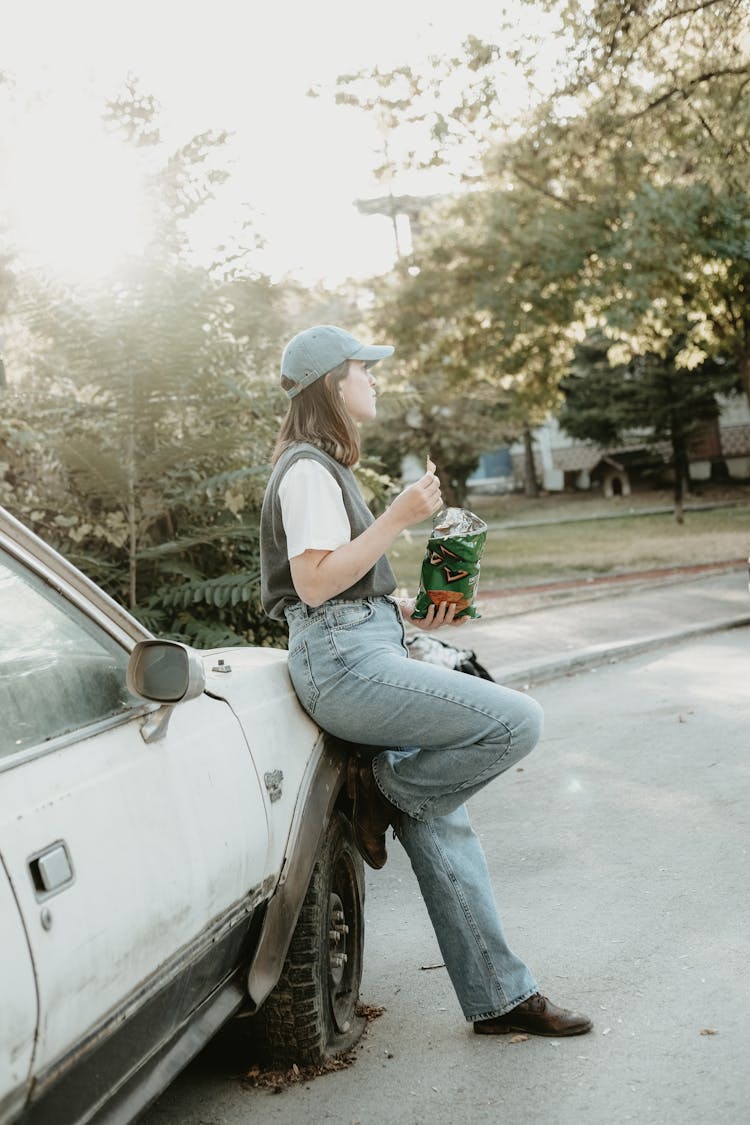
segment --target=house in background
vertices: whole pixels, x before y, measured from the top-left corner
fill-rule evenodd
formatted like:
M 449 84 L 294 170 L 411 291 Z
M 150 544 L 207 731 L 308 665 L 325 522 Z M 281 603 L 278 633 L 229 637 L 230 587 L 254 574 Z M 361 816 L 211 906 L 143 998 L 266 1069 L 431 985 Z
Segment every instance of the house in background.
M 646 446 L 635 433 L 630 441 L 609 450 L 571 438 L 561 430 L 555 418 L 534 432 L 534 457 L 538 483 L 545 491 L 582 490 L 600 488 L 605 496 L 628 495 L 637 487 L 652 487 L 660 480 L 666 483 L 670 473 L 671 448 L 669 443 Z M 693 482 L 705 481 L 716 475 L 739 481 L 750 480 L 750 408 L 744 395 L 722 399 L 720 418 L 693 442 L 690 452 L 690 477 Z M 524 449 L 520 442 L 505 450 L 497 450 L 483 454 L 478 468 L 468 482 L 472 492 L 496 493 L 524 488 Z

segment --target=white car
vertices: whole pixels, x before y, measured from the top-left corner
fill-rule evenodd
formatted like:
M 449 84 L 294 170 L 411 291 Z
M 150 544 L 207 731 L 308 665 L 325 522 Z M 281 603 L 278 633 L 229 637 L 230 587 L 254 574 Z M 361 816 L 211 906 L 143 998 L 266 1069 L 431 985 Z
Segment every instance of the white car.
M 364 868 L 352 841 L 343 786 L 347 748 L 329 741 L 302 711 L 290 686 L 284 651 L 258 647 L 199 652 L 173 642 L 154 640 L 135 619 L 8 513 L 0 510 L 0 1123 L 128 1122 L 155 1098 L 222 1024 L 237 1013 L 253 1013 L 273 1057 L 309 1063 L 346 1049 L 359 1037 L 364 1021 L 357 1008 L 363 949 Z

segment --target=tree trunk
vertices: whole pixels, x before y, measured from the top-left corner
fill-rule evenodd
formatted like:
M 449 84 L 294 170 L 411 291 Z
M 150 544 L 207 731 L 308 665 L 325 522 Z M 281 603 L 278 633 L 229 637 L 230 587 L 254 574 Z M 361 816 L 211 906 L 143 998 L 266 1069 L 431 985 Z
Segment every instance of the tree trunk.
M 433 433 L 427 443 L 430 457 L 436 465 L 436 471 L 439 478 L 442 497 L 445 507 L 462 507 L 462 498 L 460 494 L 460 489 L 456 487 L 458 482 L 448 475 L 447 460 L 443 453 L 439 442 Z
M 468 494 L 468 473 L 461 473 L 454 482 L 458 502 L 458 506 L 462 507 L 466 506 Z
M 392 194 L 389 193 L 390 215 L 394 237 L 396 257 L 397 261 L 401 261 L 402 257 L 397 220 L 397 214 L 395 210 L 395 203 Z
M 137 606 L 137 518 L 136 495 L 136 456 L 134 388 L 131 379 L 131 395 L 127 460 L 127 515 L 129 534 L 129 552 L 128 565 L 129 587 L 129 606 L 131 610 Z
M 684 506 L 685 485 L 689 480 L 689 466 L 685 438 L 679 423 L 674 422 L 671 437 L 673 456 L 674 482 L 674 514 L 676 522 L 681 525 L 684 521 Z
M 137 543 L 136 514 L 133 481 L 129 482 L 128 516 L 129 530 L 129 606 L 131 610 L 137 606 L 137 564 L 136 557 Z
M 461 507 L 460 498 L 453 481 L 446 477 L 441 477 L 440 480 L 441 493 L 445 507 Z
M 674 513 L 675 521 L 679 524 L 684 524 L 683 493 L 683 483 L 681 474 L 676 471 L 674 485 Z
M 527 497 L 537 498 L 539 495 L 539 488 L 536 475 L 533 450 L 533 441 L 531 431 L 526 427 L 523 432 L 524 452 L 524 492 Z

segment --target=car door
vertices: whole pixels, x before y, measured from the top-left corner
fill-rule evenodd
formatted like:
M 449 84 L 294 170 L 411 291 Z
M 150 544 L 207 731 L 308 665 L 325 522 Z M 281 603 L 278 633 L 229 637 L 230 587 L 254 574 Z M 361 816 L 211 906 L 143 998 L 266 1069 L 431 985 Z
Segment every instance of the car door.
M 129 644 L 123 635 L 63 582 L 29 566 L 20 557 L 0 551 L 0 852 L 29 940 L 39 1000 L 37 1040 L 33 1062 L 34 1098 L 66 1081 L 66 1112 L 72 1121 L 77 1098 L 101 1098 L 184 1023 L 187 1016 L 231 971 L 255 907 L 262 901 L 268 834 L 260 783 L 238 721 L 224 702 L 203 695 L 174 709 L 165 737 L 148 744 L 140 732 L 148 708 L 128 693 L 125 683 Z M 23 970 L 23 952 L 16 937 L 18 967 Z
M 16 901 L 4 867 L 0 864 L 0 989 L 2 999 L 0 1006 L 0 1121 L 25 1102 L 29 1081 L 37 1019 L 37 1000 L 30 951 Z

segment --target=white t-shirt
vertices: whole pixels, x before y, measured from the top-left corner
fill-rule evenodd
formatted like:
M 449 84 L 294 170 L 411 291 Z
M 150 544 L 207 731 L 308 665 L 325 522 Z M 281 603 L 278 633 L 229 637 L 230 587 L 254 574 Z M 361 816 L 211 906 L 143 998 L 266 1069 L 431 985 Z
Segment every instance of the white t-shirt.
M 342 492 L 337 482 L 321 463 L 310 458 L 300 458 L 284 474 L 278 491 L 287 543 L 287 552 L 290 559 L 309 549 L 324 550 L 333 550 L 351 540 L 351 528 L 345 509 Z

